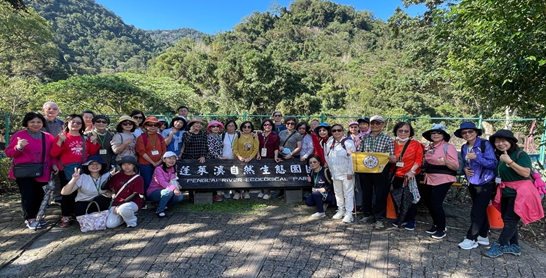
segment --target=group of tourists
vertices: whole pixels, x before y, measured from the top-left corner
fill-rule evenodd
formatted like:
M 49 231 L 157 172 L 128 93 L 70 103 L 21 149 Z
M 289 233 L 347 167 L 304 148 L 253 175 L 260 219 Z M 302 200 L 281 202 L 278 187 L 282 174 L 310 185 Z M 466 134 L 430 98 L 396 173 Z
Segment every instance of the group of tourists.
M 44 194 L 42 188 L 52 177 L 56 182 L 55 200 L 61 203 L 61 227 L 70 227 L 73 217 L 99 210 L 110 210 L 106 226 L 114 228 L 124 223 L 129 227 L 137 226 L 136 212 L 146 204 L 155 203 L 155 214 L 161 218 L 166 217 L 165 210 L 184 199 L 184 185 L 178 181 L 176 165 L 178 159 L 194 159 L 202 163 L 209 159 L 235 159 L 247 163 L 255 159 L 294 160 L 305 162 L 311 170 L 307 177 L 313 191 L 304 199 L 306 204 L 317 209 L 312 218 L 325 218 L 327 206 L 336 206 L 337 210 L 332 218 L 347 223 L 354 222 L 356 213 L 362 213 L 359 223 L 370 224 L 377 230 L 384 229 L 387 224 L 411 230 L 416 229 L 416 204 L 410 205 L 404 218 L 390 223 L 386 217 L 389 192 L 407 186 L 409 180 L 423 181 L 424 185 L 419 186 L 419 193 L 432 218 L 432 226 L 424 231 L 435 239 L 445 238 L 447 230 L 443 203 L 449 189 L 456 180 L 458 169 L 463 169 L 472 200 L 471 221 L 466 237 L 458 246 L 463 249 L 470 249 L 489 244 L 488 234 L 489 226 L 486 210 L 490 202 L 500 210 L 505 225 L 498 239 L 484 254 L 490 258 L 506 254 L 519 255 L 521 248 L 518 241 L 518 221 L 528 223 L 541 219 L 544 215 L 538 192 L 530 179 L 532 166 L 529 155 L 518 147 L 517 140 L 510 130 L 499 130 L 487 140 L 481 138 L 482 131 L 470 122 L 463 122 L 454 134 L 466 141 L 459 155 L 455 146 L 449 143 L 451 137 L 444 125 L 436 124 L 421 135 L 429 142 L 426 146 L 416 139 L 413 127 L 407 122 L 399 122 L 393 126 L 394 139 L 384 131 L 386 123 L 382 116 L 364 117 L 349 123 L 347 132 L 342 124 L 331 125 L 314 120 L 309 123 L 285 116 L 277 110 L 257 128 L 249 120 L 238 125 L 233 119 L 223 123 L 215 120 L 205 123 L 199 116 L 188 119 L 189 109 L 182 105 L 177 110 L 177 116 L 167 121 L 147 116 L 137 109 L 119 118 L 115 124 L 115 134 L 109 130 L 110 120 L 106 115 L 97 115 L 89 110 L 69 115 L 64 122 L 58 119 L 59 108 L 55 102 L 46 102 L 43 106 L 43 114 L 32 112 L 26 114 L 22 124 L 25 129 L 13 135 L 4 153 L 15 161 L 8 177 L 15 179 L 20 190 L 24 218 L 27 226 L 32 229 L 44 227 L 48 223 L 36 217 Z M 383 153 L 386 157 L 384 166 L 379 171 L 354 173 L 353 156 L 359 153 Z M 249 199 L 251 194 L 247 190 L 213 191 L 213 199 L 219 202 L 226 198 Z M 38 176 L 29 176 L 13 170 L 15 166 L 29 166 L 38 163 L 44 166 Z M 272 191 L 267 189 L 259 191 L 258 198 L 267 199 L 272 198 Z M 94 201 L 98 206 L 89 206 Z M 283 197 L 282 191 L 276 196 Z

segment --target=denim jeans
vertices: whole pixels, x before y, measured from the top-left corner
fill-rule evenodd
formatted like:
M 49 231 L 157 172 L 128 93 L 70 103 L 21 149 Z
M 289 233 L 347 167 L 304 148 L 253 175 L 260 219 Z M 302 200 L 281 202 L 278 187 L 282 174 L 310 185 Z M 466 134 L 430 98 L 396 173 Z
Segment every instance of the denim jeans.
M 468 188 L 472 201 L 472 206 L 470 214 L 471 218 L 471 224 L 468 230 L 466 238 L 472 240 L 476 241 L 478 236 L 487 237 L 490 226 L 487 214 L 487 208 L 491 199 L 492 191 L 494 187 L 494 181 L 481 185 L 476 185 L 470 184 Z
M 159 204 L 157 208 L 156 213 L 159 213 L 164 211 L 166 206 L 171 206 L 183 200 L 183 194 L 179 195 L 181 196 L 176 196 L 172 191 L 166 188 L 165 189 L 159 190 L 159 189 L 152 192 L 148 195 L 149 199 L 154 202 L 158 202 Z
M 514 206 L 516 197 L 511 197 L 501 198 L 501 214 L 504 224 L 503 229 L 499 237 L 498 242 L 501 246 L 505 246 L 511 244 L 519 245 L 518 226 L 517 227 L 520 217 L 514 211 Z
M 143 179 L 144 183 L 144 194 L 147 198 L 148 197 L 147 192 L 150 185 L 155 168 L 153 165 L 149 164 L 141 164 L 139 168 L 140 168 L 140 174 Z

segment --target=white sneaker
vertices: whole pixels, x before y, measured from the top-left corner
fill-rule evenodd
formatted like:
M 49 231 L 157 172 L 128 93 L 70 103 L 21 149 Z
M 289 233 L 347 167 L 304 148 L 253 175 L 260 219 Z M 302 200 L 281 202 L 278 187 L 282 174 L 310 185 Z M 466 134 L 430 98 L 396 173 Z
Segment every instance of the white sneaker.
M 478 247 L 478 243 L 475 241 L 465 238 L 462 242 L 457 245 L 462 249 L 467 250 L 473 249 Z
M 256 196 L 259 198 L 263 198 L 264 194 L 261 192 Z
M 245 191 L 243 194 L 243 198 L 246 199 L 250 199 L 250 195 L 248 191 Z
M 270 199 L 270 195 L 268 194 L 264 194 L 263 197 L 264 200 L 266 200 Z
M 323 212 L 321 213 L 322 212 L 317 212 L 311 215 L 312 218 L 323 218 L 327 215 Z
M 336 214 L 331 218 L 334 219 L 342 219 L 345 215 L 345 211 L 343 210 L 338 210 Z
M 488 237 L 484 237 L 478 236 L 477 241 L 478 244 L 482 245 L 486 245 L 486 246 L 490 244 Z
M 347 223 L 349 223 L 353 222 L 354 219 L 352 213 L 347 213 L 343 218 L 342 222 Z
M 240 199 L 240 197 L 241 197 L 239 192 L 235 192 L 233 196 L 233 199 L 236 200 Z

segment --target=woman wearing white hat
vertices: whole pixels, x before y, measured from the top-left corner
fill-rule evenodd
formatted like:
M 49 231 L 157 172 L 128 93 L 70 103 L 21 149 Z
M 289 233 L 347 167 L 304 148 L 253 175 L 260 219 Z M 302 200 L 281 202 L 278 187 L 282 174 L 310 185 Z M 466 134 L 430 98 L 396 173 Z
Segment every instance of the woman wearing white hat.
M 180 186 L 178 182 L 176 167 L 177 156 L 174 152 L 168 151 L 162 157 L 162 162 L 159 166 L 155 168 L 150 186 L 147 191 L 148 196 L 151 201 L 159 203 L 156 209 L 156 215 L 161 218 L 166 217 L 165 210 L 166 206 L 171 206 L 183 200 L 183 195 L 180 190 Z

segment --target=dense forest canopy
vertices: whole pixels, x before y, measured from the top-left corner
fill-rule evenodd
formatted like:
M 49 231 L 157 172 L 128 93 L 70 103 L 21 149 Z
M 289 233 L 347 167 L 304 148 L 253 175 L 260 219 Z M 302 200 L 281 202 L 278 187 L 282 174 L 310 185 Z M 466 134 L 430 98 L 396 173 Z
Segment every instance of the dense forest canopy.
M 5 92 L 9 91 L 0 107 L 2 111 L 22 113 L 28 110 L 28 104 L 36 110 L 45 99 L 59 101 L 77 113 L 86 104 L 104 113 L 126 113 L 134 106 L 156 113 L 170 112 L 179 104 L 188 104 L 192 113 L 213 114 L 269 114 L 276 109 L 287 114 L 373 115 L 378 113 L 387 116 L 458 117 L 544 116 L 544 84 L 546 69 L 545 4 L 538 1 L 493 0 L 455 1 L 404 0 L 407 5 L 425 3 L 428 10 L 423 16 L 411 17 L 399 8 L 387 22 L 374 17 L 372 12 L 321 0 L 296 0 L 287 7 L 276 7 L 266 12 L 253 12 L 231 30 L 213 36 L 186 29 L 145 31 L 125 24 L 118 16 L 91 0 L 31 1 L 26 12 L 17 11 L 10 2 L 1 1 L 2 16 L 0 51 L 0 81 Z M 115 105 L 120 94 L 127 105 Z M 63 99 L 64 94 L 77 97 L 78 101 Z M 112 102 L 95 102 L 113 96 Z M 11 27 L 22 32 L 7 32 Z M 26 32 L 33 36 L 17 36 Z M 12 55 L 19 50 L 22 55 Z

